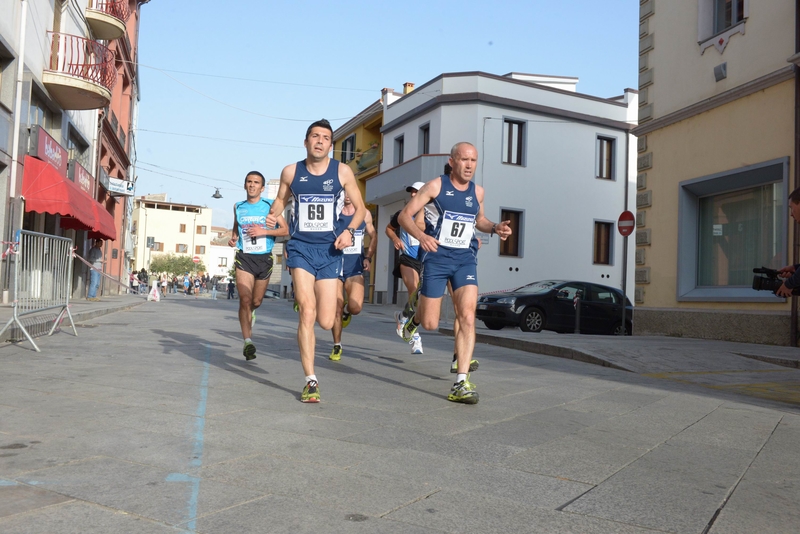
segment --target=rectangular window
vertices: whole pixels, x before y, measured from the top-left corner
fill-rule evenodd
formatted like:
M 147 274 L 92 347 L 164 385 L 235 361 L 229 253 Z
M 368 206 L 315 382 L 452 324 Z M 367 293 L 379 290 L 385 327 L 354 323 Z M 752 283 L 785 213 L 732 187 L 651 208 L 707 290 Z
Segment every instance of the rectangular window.
M 401 165 L 404 161 L 404 136 L 400 136 L 395 138 L 394 145 L 394 165 Z
M 596 168 L 596 177 L 601 179 L 614 180 L 614 166 L 613 161 L 615 140 L 610 138 L 598 137 L 596 144 L 597 161 Z
M 753 188 L 699 198 L 698 286 L 750 286 L 753 278 L 752 268 L 774 265 L 773 259 L 781 248 L 779 227 L 785 224 L 781 211 L 782 203 L 781 184 L 773 183 Z
M 218 266 L 221 267 L 226 267 L 227 265 L 227 257 L 220 257 L 219 259 Z
M 181 233 L 185 233 L 186 231 L 186 224 L 180 224 L 179 232 Z
M 517 121 L 508 119 L 504 119 L 503 126 L 503 147 L 502 162 L 504 163 L 521 166 L 524 165 L 524 135 L 526 122 L 522 121 Z
M 714 0 L 714 32 L 719 33 L 741 22 L 744 18 L 744 0 Z
M 593 264 L 611 265 L 611 253 L 612 239 L 614 223 L 608 222 L 595 221 L 594 226 L 593 255 Z
M 29 106 L 29 126 L 37 125 L 37 124 L 41 126 L 52 135 L 54 126 L 53 113 L 45 105 L 41 99 L 34 94 L 32 94 Z
M 195 254 L 205 254 L 205 246 L 200 245 L 196 245 L 195 248 Z
M 422 155 L 426 154 L 430 154 L 430 125 L 429 123 L 420 127 L 419 138 L 419 154 Z
M 500 241 L 500 247 L 499 256 L 522 257 L 521 245 L 523 237 L 523 211 L 509 210 L 503 209 L 501 212 L 501 221 L 510 221 L 509 224 L 512 230 L 512 234 L 504 241 Z
M 342 162 L 346 163 L 353 160 L 355 157 L 355 134 L 352 134 L 343 140 L 340 158 Z
M 153 251 L 162 252 L 164 251 L 164 243 L 158 242 L 154 242 L 152 248 Z
M 787 234 L 789 175 L 789 158 L 785 157 L 679 182 L 678 224 L 677 301 L 777 302 L 781 300 L 770 292 L 752 290 L 753 267 L 779 268 L 787 264 L 788 239 Z
M 188 253 L 188 245 L 184 244 L 176 244 L 176 252 L 179 253 Z
M 205 235 L 207 232 L 207 226 L 203 225 L 198 225 L 196 228 L 196 233 L 199 234 Z
M 69 159 L 76 161 L 88 171 L 91 167 L 91 152 L 88 146 L 83 143 L 71 130 L 67 139 L 67 148 L 69 155 L 68 154 Z

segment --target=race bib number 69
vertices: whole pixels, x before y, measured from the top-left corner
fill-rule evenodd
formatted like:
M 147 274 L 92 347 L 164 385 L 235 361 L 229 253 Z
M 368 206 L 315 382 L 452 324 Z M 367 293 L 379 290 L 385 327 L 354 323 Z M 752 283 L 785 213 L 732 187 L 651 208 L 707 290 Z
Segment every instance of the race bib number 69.
M 333 231 L 334 225 L 333 210 L 334 212 L 334 195 L 320 194 L 321 195 L 309 194 L 302 194 L 298 196 L 299 204 L 298 214 L 299 222 L 299 230 L 306 232 L 318 232 Z

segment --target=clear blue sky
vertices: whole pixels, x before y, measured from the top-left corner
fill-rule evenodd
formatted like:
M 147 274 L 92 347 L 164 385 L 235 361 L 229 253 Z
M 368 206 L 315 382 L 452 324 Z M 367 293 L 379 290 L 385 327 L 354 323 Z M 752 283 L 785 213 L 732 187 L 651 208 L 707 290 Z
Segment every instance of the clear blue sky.
M 143 6 L 139 48 L 141 94 L 138 141 L 137 195 L 167 192 L 171 201 L 212 207 L 214 225 L 232 226 L 232 202 L 244 199 L 243 182 L 247 170 L 259 170 L 269 179 L 278 177 L 283 166 L 305 157 L 302 142 L 307 124 L 324 116 L 336 128 L 379 98 L 383 86 L 400 91 L 405 81 L 420 85 L 444 72 L 481 71 L 498 75 L 519 72 L 579 77 L 578 92 L 603 97 L 619 96 L 626 87 L 637 88 L 639 0 L 588 0 L 475 2 L 471 1 L 339 2 L 265 0 L 154 0 Z M 218 187 L 224 199 L 210 198 Z

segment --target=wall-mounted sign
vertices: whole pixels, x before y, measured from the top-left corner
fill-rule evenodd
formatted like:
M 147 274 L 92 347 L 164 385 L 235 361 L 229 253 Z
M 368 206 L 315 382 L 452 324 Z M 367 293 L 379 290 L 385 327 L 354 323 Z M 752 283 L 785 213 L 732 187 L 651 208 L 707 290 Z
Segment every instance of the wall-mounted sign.
M 94 177 L 81 165 L 77 161 L 73 160 L 69 162 L 69 178 L 84 192 L 90 197 L 94 199 Z
M 133 196 L 134 192 L 134 186 L 133 182 L 128 181 L 116 178 L 110 178 L 109 176 L 109 181 L 107 189 L 112 194 L 116 195 Z
M 58 171 L 61 176 L 67 177 L 68 161 L 68 151 L 59 144 L 40 125 L 33 125 L 31 131 L 29 150 L 29 155 L 37 158 L 50 164 Z

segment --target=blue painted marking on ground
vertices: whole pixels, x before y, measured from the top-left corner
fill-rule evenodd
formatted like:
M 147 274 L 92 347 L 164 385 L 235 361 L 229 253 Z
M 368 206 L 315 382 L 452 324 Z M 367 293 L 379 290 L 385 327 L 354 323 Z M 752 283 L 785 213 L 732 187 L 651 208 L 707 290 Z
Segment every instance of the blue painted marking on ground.
M 204 444 L 204 433 L 210 363 L 211 349 L 209 344 L 204 344 L 206 348 L 202 375 L 200 383 L 200 397 L 195 414 L 193 458 L 190 464 L 191 468 L 200 468 L 202 464 L 202 459 Z M 201 477 L 177 473 L 171 473 L 166 478 L 166 482 L 185 482 L 190 484 L 191 491 L 187 507 L 187 514 L 191 521 L 187 524 L 187 528 L 191 533 L 195 531 Z
M 0 480 L 0 486 L 13 486 L 17 485 L 17 482 L 5 480 Z

